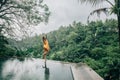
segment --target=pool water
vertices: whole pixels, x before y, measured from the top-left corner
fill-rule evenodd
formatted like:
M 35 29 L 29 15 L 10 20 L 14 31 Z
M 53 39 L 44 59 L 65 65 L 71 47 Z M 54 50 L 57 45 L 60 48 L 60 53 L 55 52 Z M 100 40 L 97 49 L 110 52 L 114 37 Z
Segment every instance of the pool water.
M 2 70 L 1 68 L 1 74 L 0 76 L 2 80 L 73 80 L 72 73 L 70 68 L 70 64 L 69 66 L 68 64 L 57 61 L 52 61 L 48 60 L 45 65 L 44 60 L 40 59 L 31 58 L 27 58 L 23 61 L 21 61 L 17 59 L 11 59 L 4 62 L 1 66 Z

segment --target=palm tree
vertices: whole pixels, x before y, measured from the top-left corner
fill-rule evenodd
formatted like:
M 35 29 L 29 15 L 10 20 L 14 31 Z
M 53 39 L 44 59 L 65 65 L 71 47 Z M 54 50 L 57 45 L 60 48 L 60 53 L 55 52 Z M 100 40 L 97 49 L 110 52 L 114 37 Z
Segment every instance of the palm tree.
M 100 8 L 93 11 L 92 11 L 88 17 L 87 21 L 88 20 L 89 23 L 89 17 L 95 13 L 99 14 L 98 15 L 102 12 L 106 12 L 105 13 L 109 11 L 110 9 L 111 13 L 113 13 L 117 15 L 118 23 L 118 29 L 119 43 L 119 47 L 120 45 L 120 0 L 114 0 L 114 3 L 111 2 L 111 0 L 78 0 L 82 2 L 80 3 L 89 3 L 93 5 L 91 6 L 97 6 L 97 4 L 99 4 L 103 2 L 106 2 L 110 4 L 112 6 L 110 7 L 105 8 L 107 7 L 104 8 Z

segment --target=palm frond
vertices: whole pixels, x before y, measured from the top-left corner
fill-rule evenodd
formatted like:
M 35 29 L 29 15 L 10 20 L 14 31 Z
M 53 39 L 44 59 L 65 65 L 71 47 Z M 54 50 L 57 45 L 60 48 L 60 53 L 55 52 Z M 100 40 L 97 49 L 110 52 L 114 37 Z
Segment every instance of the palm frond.
M 105 0 L 78 0 L 82 3 L 89 3 L 93 5 L 94 6 L 103 2 L 103 1 L 107 1 Z
M 91 6 L 96 6 L 96 5 L 101 3 L 105 1 L 108 3 L 112 6 L 114 6 L 114 4 L 109 0 L 77 0 L 80 1 L 82 3 L 89 3 L 93 5 Z
M 107 16 L 110 8 L 99 8 L 101 9 L 97 9 L 91 12 L 88 17 L 87 20 L 87 21 L 89 24 L 89 20 L 90 16 L 91 16 L 96 13 L 97 13 L 97 16 L 100 17 L 101 12 L 104 12 Z
M 105 1 L 107 2 L 112 6 L 114 6 L 114 4 L 108 0 Z

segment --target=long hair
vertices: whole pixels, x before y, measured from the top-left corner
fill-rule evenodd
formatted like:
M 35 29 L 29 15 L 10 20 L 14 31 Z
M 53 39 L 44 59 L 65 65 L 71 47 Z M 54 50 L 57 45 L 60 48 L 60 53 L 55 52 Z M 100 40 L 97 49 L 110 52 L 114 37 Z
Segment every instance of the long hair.
M 41 38 L 44 40 L 48 39 L 47 38 L 47 35 L 46 35 Z
M 43 38 L 42 36 L 43 42 L 46 38 L 43 36 Z

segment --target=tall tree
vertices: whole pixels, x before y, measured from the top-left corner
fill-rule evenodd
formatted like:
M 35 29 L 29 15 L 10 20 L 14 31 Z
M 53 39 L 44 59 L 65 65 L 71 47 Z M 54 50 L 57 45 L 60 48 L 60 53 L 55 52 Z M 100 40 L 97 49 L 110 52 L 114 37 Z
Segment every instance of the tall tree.
M 50 13 L 47 5 L 45 4 L 43 4 L 43 0 L 0 0 L 0 27 L 4 27 L 4 29 L 2 29 L 2 33 L 6 34 L 7 35 L 14 36 L 17 32 L 17 34 L 21 32 L 23 32 L 19 35 L 23 35 L 26 34 L 26 31 L 30 26 L 40 24 L 38 23 L 44 22 L 48 22 L 48 20 Z
M 117 5 L 118 11 L 117 16 L 118 20 L 118 24 L 119 34 L 119 47 L 120 45 L 120 0 L 118 0 Z
M 118 29 L 119 43 L 120 46 L 120 0 L 114 0 L 114 3 L 111 2 L 111 0 L 78 0 L 81 1 L 83 3 L 89 3 L 93 5 L 93 6 L 97 6 L 97 4 L 99 4 L 103 2 L 106 2 L 110 4 L 112 6 L 110 7 L 105 8 L 107 7 L 104 8 L 100 8 L 93 11 L 92 11 L 88 17 L 88 21 L 89 21 L 89 17 L 95 13 L 97 13 L 99 16 L 101 12 L 105 12 L 105 13 L 109 11 L 110 8 L 111 13 L 113 13 L 117 15 L 118 23 Z

